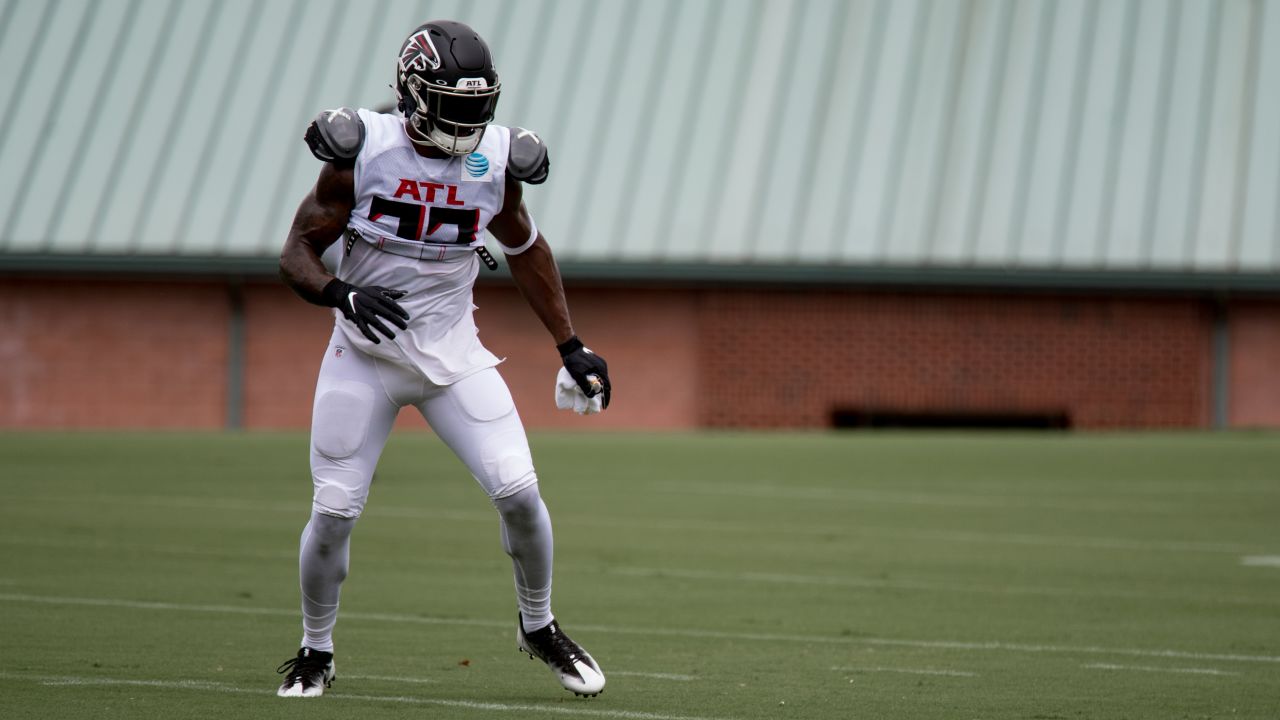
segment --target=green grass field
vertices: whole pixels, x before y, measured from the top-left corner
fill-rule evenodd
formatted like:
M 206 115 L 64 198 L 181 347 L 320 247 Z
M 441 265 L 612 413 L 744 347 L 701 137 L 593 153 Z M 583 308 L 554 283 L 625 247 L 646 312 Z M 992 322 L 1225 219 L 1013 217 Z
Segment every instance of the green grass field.
M 510 566 L 499 548 L 496 515 L 461 466 L 433 437 L 399 433 L 388 446 L 354 545 L 337 634 L 338 681 L 319 701 L 276 699 L 274 668 L 298 648 L 296 543 L 310 508 L 306 437 L 301 434 L 16 434 L 0 435 L 0 718 L 687 718 L 1276 718 L 1280 710 L 1280 436 L 1260 434 L 1085 435 L 1030 434 L 535 435 L 532 443 L 558 540 L 554 609 L 568 631 L 593 652 L 610 678 L 602 696 L 586 701 L 561 690 L 548 670 L 516 652 Z

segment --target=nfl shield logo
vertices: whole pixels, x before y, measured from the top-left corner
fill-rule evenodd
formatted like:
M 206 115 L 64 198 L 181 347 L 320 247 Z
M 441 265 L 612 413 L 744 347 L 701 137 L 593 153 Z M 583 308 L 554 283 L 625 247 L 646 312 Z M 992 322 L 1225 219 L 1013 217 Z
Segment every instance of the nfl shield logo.
M 345 352 L 345 348 L 341 346 L 335 346 L 335 358 L 341 358 Z

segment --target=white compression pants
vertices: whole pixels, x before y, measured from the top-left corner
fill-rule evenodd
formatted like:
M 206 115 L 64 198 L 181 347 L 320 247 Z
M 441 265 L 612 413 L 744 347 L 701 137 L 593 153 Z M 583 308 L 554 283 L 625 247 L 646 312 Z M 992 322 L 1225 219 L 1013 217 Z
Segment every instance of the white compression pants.
M 511 496 L 537 482 L 526 435 L 509 390 L 496 369 L 489 367 L 448 386 L 432 385 L 421 373 L 397 364 L 375 358 L 348 346 L 341 334 L 335 331 L 320 371 L 313 411 L 311 446 L 311 466 L 314 485 L 313 510 L 334 517 L 354 518 L 360 515 L 366 502 L 374 469 L 401 406 L 414 405 L 436 433 L 462 461 L 492 500 Z
M 372 357 L 348 346 L 336 330 L 321 367 L 313 413 L 311 460 L 314 489 L 312 517 L 302 534 L 299 563 L 305 646 L 331 653 L 341 584 L 347 573 L 350 535 L 368 497 L 373 472 L 399 410 L 406 405 L 415 406 L 445 443 L 457 454 L 485 490 L 499 514 L 503 548 L 513 560 L 517 601 L 526 631 L 538 630 L 552 621 L 550 606 L 553 545 L 550 517 L 540 496 L 526 436 L 509 391 L 497 370 L 490 367 L 449 386 L 435 386 L 410 369 Z

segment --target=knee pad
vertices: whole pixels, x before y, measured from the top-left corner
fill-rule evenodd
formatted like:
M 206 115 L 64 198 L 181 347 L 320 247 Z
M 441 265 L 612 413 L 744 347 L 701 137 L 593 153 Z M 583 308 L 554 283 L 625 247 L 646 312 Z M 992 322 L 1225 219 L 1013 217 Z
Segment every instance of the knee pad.
M 354 519 L 360 517 L 367 494 L 356 495 L 360 491 L 351 488 L 360 488 L 358 477 L 345 482 L 334 478 L 333 468 L 323 475 L 313 472 L 314 491 L 313 496 L 313 510 L 320 515 L 342 519 Z
M 344 544 L 352 532 L 355 522 L 355 518 L 347 518 L 314 512 L 307 527 L 308 541 L 315 544 L 316 550 L 321 556 L 327 556 Z
M 374 388 L 368 385 L 351 381 L 337 381 L 328 386 L 317 399 L 313 414 L 312 445 L 318 453 L 330 459 L 340 460 L 353 456 L 366 442 L 374 406 Z
M 506 432 L 494 434 L 481 450 L 481 462 L 488 479 L 484 486 L 492 489 L 494 499 L 509 498 L 536 484 L 537 478 L 525 435 L 521 427 Z
M 542 514 L 544 505 L 541 499 L 538 487 L 535 483 L 509 495 L 492 499 L 493 504 L 503 518 L 504 522 L 517 525 L 525 525 Z

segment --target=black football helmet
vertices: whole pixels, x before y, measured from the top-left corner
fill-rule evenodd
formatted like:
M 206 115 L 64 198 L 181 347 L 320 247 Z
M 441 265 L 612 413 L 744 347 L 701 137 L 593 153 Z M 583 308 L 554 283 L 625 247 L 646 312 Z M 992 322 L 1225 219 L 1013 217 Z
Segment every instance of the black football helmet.
M 419 146 L 436 148 L 454 156 L 468 155 L 476 149 L 488 123 L 492 121 L 500 90 L 500 84 L 488 46 L 480 36 L 466 24 L 450 21 L 431 21 L 416 28 L 402 44 L 398 58 L 396 92 L 399 110 L 421 137 L 410 134 L 410 139 Z

